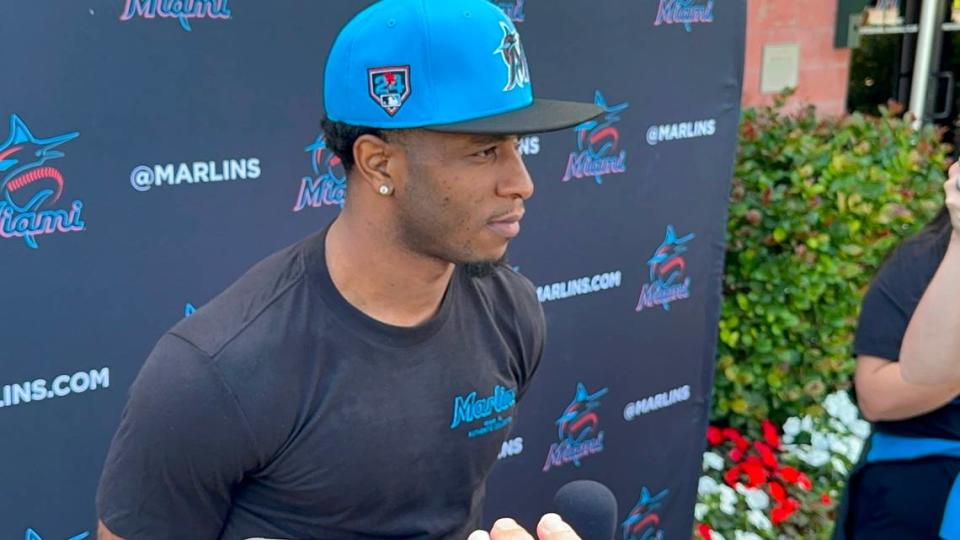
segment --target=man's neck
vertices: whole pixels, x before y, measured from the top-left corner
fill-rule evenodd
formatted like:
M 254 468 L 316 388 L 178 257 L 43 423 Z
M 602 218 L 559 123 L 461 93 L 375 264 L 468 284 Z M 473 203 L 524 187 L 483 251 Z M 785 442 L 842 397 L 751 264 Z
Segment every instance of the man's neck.
M 326 239 L 326 261 L 332 281 L 342 296 L 352 305 L 370 317 L 390 325 L 408 327 L 419 325 L 434 316 L 439 308 L 455 268 L 453 264 L 414 253 L 394 240 L 393 236 L 362 220 L 354 220 L 344 212 L 330 226 Z

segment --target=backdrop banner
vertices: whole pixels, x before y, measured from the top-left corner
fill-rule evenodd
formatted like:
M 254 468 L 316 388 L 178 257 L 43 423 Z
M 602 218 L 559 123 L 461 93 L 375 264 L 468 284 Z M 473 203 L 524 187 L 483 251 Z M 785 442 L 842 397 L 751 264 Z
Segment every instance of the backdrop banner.
M 94 494 L 105 457 L 130 385 L 156 341 L 167 329 L 218 294 L 256 261 L 327 225 L 337 214 L 345 197 L 344 171 L 321 138 L 323 63 L 336 31 L 370 1 L 212 0 L 198 11 L 171 0 L 4 0 L 0 5 L 0 48 L 4 53 L 0 100 L 0 446 L 0 538 L 74 540 L 95 536 Z M 535 283 L 548 320 L 548 342 L 542 365 L 515 418 L 494 420 L 510 431 L 487 489 L 487 521 L 509 514 L 530 525 L 549 508 L 556 489 L 574 479 L 595 479 L 608 485 L 618 498 L 622 539 L 690 538 L 713 376 L 727 209 L 740 111 L 746 0 L 497 0 L 520 28 L 537 96 L 596 102 L 606 112 L 597 120 L 566 131 L 523 138 L 520 144 L 536 186 L 520 237 L 510 246 L 510 263 Z

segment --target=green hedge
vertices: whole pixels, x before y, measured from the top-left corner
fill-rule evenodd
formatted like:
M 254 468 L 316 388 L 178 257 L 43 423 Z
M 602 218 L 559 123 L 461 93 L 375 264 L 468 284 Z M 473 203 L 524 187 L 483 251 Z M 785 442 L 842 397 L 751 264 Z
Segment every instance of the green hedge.
M 881 108 L 879 117 L 856 114 L 836 119 L 819 119 L 812 107 L 787 115 L 782 95 L 772 107 L 746 110 L 742 119 L 728 225 L 724 288 L 712 419 L 722 424 L 744 427 L 768 418 L 779 424 L 794 414 L 823 414 L 819 403 L 827 393 L 850 386 L 854 361 L 850 350 L 863 293 L 887 253 L 903 238 L 915 232 L 940 209 L 949 147 L 941 142 L 942 132 L 932 126 L 916 132 L 898 104 Z

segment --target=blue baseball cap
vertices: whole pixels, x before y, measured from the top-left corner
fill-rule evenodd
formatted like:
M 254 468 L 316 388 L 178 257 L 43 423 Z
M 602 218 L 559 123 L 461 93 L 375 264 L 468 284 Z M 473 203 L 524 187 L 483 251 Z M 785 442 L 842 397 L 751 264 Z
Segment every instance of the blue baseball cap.
M 445 132 L 489 134 L 522 134 L 554 131 L 574 126 L 603 113 L 595 104 L 534 98 L 530 72 L 518 31 L 510 18 L 497 6 L 486 0 L 381 0 L 358 14 L 340 31 L 330 51 L 325 69 L 324 100 L 327 119 L 348 124 L 385 129 L 425 128 Z

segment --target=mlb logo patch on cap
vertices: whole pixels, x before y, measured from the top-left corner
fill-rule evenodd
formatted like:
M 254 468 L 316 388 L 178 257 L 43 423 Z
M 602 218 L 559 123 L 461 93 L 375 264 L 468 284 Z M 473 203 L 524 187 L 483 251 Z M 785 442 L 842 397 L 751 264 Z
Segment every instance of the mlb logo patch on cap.
M 390 116 L 394 116 L 401 107 L 405 103 L 411 92 L 410 83 L 410 66 L 405 66 L 372 68 L 368 70 L 368 75 L 370 95 Z

